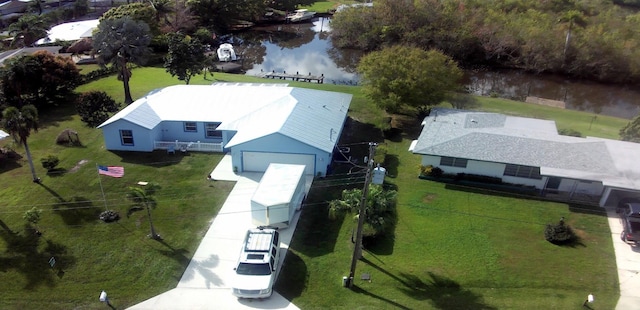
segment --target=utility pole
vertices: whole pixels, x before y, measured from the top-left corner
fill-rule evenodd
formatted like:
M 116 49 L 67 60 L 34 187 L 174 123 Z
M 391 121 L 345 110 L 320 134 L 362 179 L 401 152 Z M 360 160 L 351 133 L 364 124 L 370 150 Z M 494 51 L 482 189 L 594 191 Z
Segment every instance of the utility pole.
M 369 153 L 363 190 L 360 204 L 359 209 L 358 222 L 354 252 L 352 258 L 350 271 L 349 276 L 347 280 L 347 287 L 351 288 L 353 284 L 354 278 L 357 262 L 361 257 L 362 253 L 362 232 L 364 223 L 365 215 L 366 202 L 368 194 L 369 185 L 371 181 L 371 175 L 373 167 L 373 159 L 375 151 L 376 144 L 370 141 L 369 146 Z

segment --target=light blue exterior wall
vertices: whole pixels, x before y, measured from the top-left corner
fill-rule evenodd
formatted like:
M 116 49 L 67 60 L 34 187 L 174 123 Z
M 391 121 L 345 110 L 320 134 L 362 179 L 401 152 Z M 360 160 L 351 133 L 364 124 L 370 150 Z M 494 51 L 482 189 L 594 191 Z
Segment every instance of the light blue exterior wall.
M 119 120 L 115 122 L 102 127 L 103 134 L 106 149 L 110 150 L 129 151 L 137 151 L 150 152 L 154 150 L 154 141 L 172 141 L 177 140 L 181 141 L 194 142 L 198 141 L 206 143 L 217 143 L 222 142 L 226 143 L 236 132 L 222 132 L 222 138 L 210 139 L 205 138 L 205 123 L 201 122 L 196 122 L 197 132 L 189 132 L 184 130 L 184 122 L 172 121 L 164 121 L 151 130 L 132 123 L 126 120 Z M 133 130 L 134 146 L 122 145 L 120 134 L 120 130 Z
M 125 120 L 119 120 L 103 127 L 102 128 L 106 149 L 110 150 L 129 151 L 142 151 L 149 152 L 153 151 L 154 145 L 154 137 L 160 132 L 157 128 L 150 130 Z M 121 141 L 120 130 L 131 130 L 133 135 L 134 145 L 123 145 Z
M 205 122 L 196 122 L 196 127 L 197 131 L 194 132 L 186 131 L 184 126 L 185 122 L 179 121 L 164 121 L 159 125 L 161 132 L 161 137 L 157 140 L 168 141 L 172 141 L 176 140 L 194 142 L 198 141 L 208 143 L 217 143 L 222 142 L 222 139 L 220 138 L 213 139 L 205 137 Z
M 326 175 L 327 167 L 330 163 L 331 154 L 314 147 L 278 133 L 276 133 L 231 147 L 232 165 L 242 171 L 242 152 L 267 152 L 293 154 L 314 154 L 316 158 L 315 161 L 315 171 L 314 175 L 320 173 L 321 177 Z

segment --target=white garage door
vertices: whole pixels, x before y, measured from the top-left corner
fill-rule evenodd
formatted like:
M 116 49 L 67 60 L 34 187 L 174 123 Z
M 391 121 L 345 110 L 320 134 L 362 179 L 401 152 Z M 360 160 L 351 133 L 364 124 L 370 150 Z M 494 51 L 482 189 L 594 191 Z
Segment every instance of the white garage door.
M 242 152 L 243 171 L 254 172 L 265 172 L 270 163 L 295 164 L 306 165 L 305 174 L 315 174 L 315 155 L 311 154 L 300 154 L 278 153 L 252 152 Z

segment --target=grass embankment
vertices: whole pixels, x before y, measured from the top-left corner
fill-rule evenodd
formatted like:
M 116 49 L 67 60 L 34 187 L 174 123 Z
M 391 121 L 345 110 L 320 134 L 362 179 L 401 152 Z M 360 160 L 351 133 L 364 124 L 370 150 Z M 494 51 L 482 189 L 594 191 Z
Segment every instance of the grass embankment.
M 589 292 L 597 297 L 597 308 L 612 308 L 619 296 L 613 250 L 605 217 L 570 211 L 567 205 L 516 199 L 463 191 L 416 178 L 419 158 L 407 152 L 409 141 L 417 137 L 419 120 L 412 118 L 398 118 L 391 124 L 403 131 L 385 142 L 388 152 L 386 168 L 393 177 L 387 181 L 399 191 L 398 221 L 394 236 L 367 250 L 365 260 L 358 263 L 358 274 L 369 272 L 373 282 L 356 281 L 357 289 L 352 291 L 341 288 L 341 278 L 349 272 L 353 223 L 348 215 L 343 221 L 327 222 L 324 203 L 342 187 L 330 187 L 330 180 L 318 180 L 309 197 L 310 206 L 304 210 L 277 290 L 303 309 L 316 308 L 541 308 L 578 309 Z M 0 185 L 0 219 L 3 227 L 0 231 L 0 309 L 45 308 L 49 309 L 104 308 L 97 300 L 100 290 L 106 290 L 116 308 L 124 308 L 175 287 L 208 225 L 231 189 L 232 183 L 206 181 L 205 176 L 222 157 L 218 154 L 169 155 L 164 152 L 144 153 L 113 153 L 105 150 L 100 130 L 84 127 L 72 107 L 62 107 L 54 112 L 41 115 L 42 128 L 28 139 L 43 185 L 32 184 L 26 159 L 2 162 Z M 579 130 L 585 135 L 612 137 L 627 121 L 599 116 L 590 129 L 591 115 L 496 99 L 479 98 L 482 109 L 553 118 L 563 127 Z M 349 112 L 354 121 L 345 131 L 343 136 L 346 142 L 381 141 L 380 131 L 374 128 L 385 126 L 386 115 L 369 104 L 358 87 L 289 82 L 290 85 L 345 92 L 355 94 Z M 157 195 L 158 207 L 153 213 L 155 227 L 165 240 L 161 243 L 148 239 L 149 226 L 144 212 L 136 212 L 127 217 L 126 188 L 140 181 L 155 181 L 164 187 Z M 581 233 L 582 245 L 570 248 L 552 246 L 543 240 L 544 224 L 557 220 L 562 216 Z M 134 99 L 155 88 L 182 83 L 158 68 L 135 69 L 131 84 Z M 107 207 L 119 211 L 122 217 L 119 223 L 106 224 L 96 219 L 104 206 L 96 164 L 125 166 L 125 177 L 121 179 L 102 177 Z M 78 91 L 103 90 L 117 100 L 122 100 L 122 84 L 113 76 L 80 87 Z M 42 238 L 27 234 L 22 214 L 34 205 L 43 210 L 39 228 L 43 233 Z M 64 147 L 55 145 L 55 138 L 65 127 L 78 131 L 83 147 Z M 50 154 L 58 155 L 65 173 L 47 176 L 38 159 Z M 241 82 L 267 82 L 261 78 L 215 73 L 216 81 Z M 197 75 L 191 84 L 207 84 L 213 82 Z M 47 263 L 52 254 L 57 257 L 57 265 L 52 270 Z M 337 174 L 336 183 L 354 183 Z M 353 153 L 362 152 L 355 143 Z M 13 147 L 24 156 L 22 147 Z

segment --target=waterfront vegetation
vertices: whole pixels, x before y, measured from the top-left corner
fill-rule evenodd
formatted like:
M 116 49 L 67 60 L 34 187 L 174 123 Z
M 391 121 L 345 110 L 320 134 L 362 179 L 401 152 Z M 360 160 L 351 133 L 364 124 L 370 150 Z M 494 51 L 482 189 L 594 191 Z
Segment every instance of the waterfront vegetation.
M 419 179 L 419 157 L 407 151 L 410 141 L 418 137 L 420 120 L 412 111 L 389 116 L 369 102 L 356 86 L 288 82 L 293 86 L 344 92 L 354 95 L 349 114 L 351 120 L 343 135 L 344 143 L 353 144 L 354 154 L 360 142 L 377 141 L 387 150 L 385 165 L 389 173 L 388 185 L 398 191 L 398 221 L 392 234 L 367 246 L 363 260 L 358 263 L 356 285 L 352 291 L 341 287 L 342 277 L 348 274 L 352 246 L 351 239 L 354 223 L 349 215 L 332 222 L 328 219 L 327 202 L 337 196 L 345 186 L 362 186 L 356 183 L 345 184 L 345 174 L 316 180 L 304 207 L 276 290 L 302 309 L 340 308 L 471 309 L 536 308 L 581 309 L 585 296 L 590 293 L 596 296 L 598 309 L 612 309 L 619 296 L 615 259 L 607 219 L 598 209 L 496 195 Z M 105 150 L 101 130 L 84 126 L 72 105 L 63 106 L 41 116 L 41 129 L 30 136 L 29 143 L 35 162 L 54 154 L 61 160 L 54 174 L 36 166 L 43 183 L 33 184 L 25 159 L 1 159 L 0 177 L 0 308 L 96 309 L 105 307 L 96 300 L 100 290 L 107 289 L 114 307 L 125 308 L 175 287 L 201 239 L 232 187 L 233 182 L 210 182 L 205 177 L 221 159 L 221 154 L 191 153 L 185 156 L 160 151 L 149 153 L 112 152 Z M 479 97 L 477 109 L 556 120 L 559 128 L 571 128 L 585 135 L 615 139 L 627 120 L 494 98 Z M 148 238 L 149 225 L 144 212 L 131 212 L 126 198 L 127 189 L 140 181 L 156 182 L 163 187 L 155 196 L 158 206 L 153 212 L 154 227 L 164 240 L 160 242 Z M 183 83 L 159 68 L 133 69 L 132 98 L 140 98 L 153 89 Z M 574 247 L 555 246 L 544 240 L 544 226 L 563 217 L 576 232 L 581 241 Z M 80 86 L 77 91 L 104 91 L 119 102 L 123 101 L 122 84 L 114 75 Z M 192 78 L 191 84 L 207 84 L 213 82 L 275 82 L 249 76 L 215 73 L 213 79 L 199 75 Z M 77 131 L 82 145 L 72 147 L 55 145 L 56 136 L 67 127 Z M 22 216 L 32 206 L 42 210 L 38 228 L 43 234 L 39 237 L 31 232 Z M 97 164 L 124 166 L 126 175 L 120 179 L 97 175 Z M 106 208 L 119 212 L 121 219 L 116 223 L 103 223 L 97 216 Z M 6 139 L 0 143 L 24 156 L 23 148 Z M 359 280 L 362 273 L 371 274 L 371 281 Z M 50 256 L 57 257 L 53 269 L 48 263 Z

